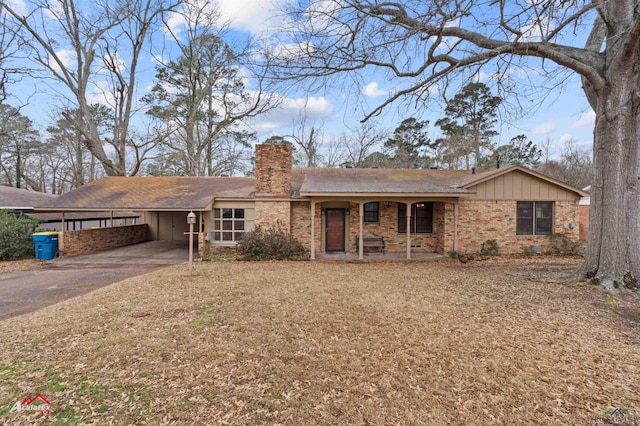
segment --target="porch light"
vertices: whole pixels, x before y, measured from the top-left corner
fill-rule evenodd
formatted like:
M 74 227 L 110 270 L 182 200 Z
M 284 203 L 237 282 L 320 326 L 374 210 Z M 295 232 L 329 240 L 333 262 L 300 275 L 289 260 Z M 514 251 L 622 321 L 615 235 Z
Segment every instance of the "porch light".
M 195 213 L 191 211 L 187 216 L 187 224 L 195 224 L 196 222 L 196 217 Z
M 416 207 L 420 208 L 424 207 L 424 203 L 420 203 L 416 204 Z

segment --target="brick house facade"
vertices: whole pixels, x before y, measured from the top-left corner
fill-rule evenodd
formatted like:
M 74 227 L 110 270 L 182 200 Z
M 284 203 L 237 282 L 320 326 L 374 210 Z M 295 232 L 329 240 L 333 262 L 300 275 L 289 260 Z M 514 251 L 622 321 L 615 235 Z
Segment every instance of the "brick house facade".
M 256 162 L 255 225 L 274 226 L 287 230 L 309 250 L 313 259 L 317 253 L 334 252 L 358 253 L 362 258 L 365 250 L 359 251 L 360 238 L 375 237 L 384 240 L 384 252 L 406 253 L 408 259 L 412 253 L 429 252 L 444 254 L 452 250 L 463 252 L 477 252 L 487 240 L 496 240 L 503 254 L 522 253 L 523 249 L 534 247 L 547 251 L 552 242 L 551 234 L 562 234 L 572 242 L 579 239 L 578 201 L 581 191 L 519 166 L 475 174 L 464 171 L 431 170 L 423 171 L 368 169 L 292 169 L 291 164 L 291 145 L 256 145 Z M 538 217 L 518 218 L 519 213 L 528 208 L 535 209 L 534 216 L 539 214 L 538 204 L 552 209 L 545 232 L 520 232 L 518 221 L 540 221 Z M 431 222 L 420 232 L 406 232 L 407 226 L 414 226 L 412 218 L 406 219 L 407 206 L 427 205 L 430 210 L 426 220 Z M 375 220 L 366 220 L 365 205 L 375 204 Z M 339 244 L 331 249 L 333 228 L 337 229 Z M 338 226 L 333 227 L 331 215 L 337 216 Z
M 496 240 L 502 253 L 521 253 L 524 248 L 535 247 L 543 251 L 550 246 L 554 234 L 562 234 L 572 242 L 579 239 L 578 200 L 586 193 L 528 169 L 515 166 L 478 173 L 454 170 L 358 169 L 292 168 L 292 146 L 285 144 L 262 144 L 255 147 L 255 177 L 108 177 L 90 183 L 59 197 L 46 208 L 57 211 L 110 210 L 136 210 L 144 212 L 149 238 L 155 240 L 185 241 L 185 215 L 192 210 L 197 215 L 198 247 L 201 252 L 222 247 L 233 247 L 244 234 L 257 226 L 280 229 L 292 234 L 309 250 L 311 260 L 319 253 L 357 253 L 360 259 L 370 250 L 403 253 L 410 259 L 412 253 L 429 252 L 444 254 L 450 251 L 477 252 L 486 240 Z

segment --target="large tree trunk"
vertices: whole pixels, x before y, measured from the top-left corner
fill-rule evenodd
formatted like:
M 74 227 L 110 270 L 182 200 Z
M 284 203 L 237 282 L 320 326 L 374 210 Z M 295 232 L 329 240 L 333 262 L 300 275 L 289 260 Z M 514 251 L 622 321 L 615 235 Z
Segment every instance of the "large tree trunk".
M 597 278 L 605 289 L 612 290 L 621 286 L 635 286 L 640 275 L 640 135 L 640 93 L 640 77 L 637 71 L 639 65 L 636 52 L 630 56 L 628 51 L 617 46 L 608 46 L 607 86 L 589 96 L 596 113 L 596 124 L 594 132 L 594 176 L 591 188 L 590 232 L 585 262 L 579 273 Z

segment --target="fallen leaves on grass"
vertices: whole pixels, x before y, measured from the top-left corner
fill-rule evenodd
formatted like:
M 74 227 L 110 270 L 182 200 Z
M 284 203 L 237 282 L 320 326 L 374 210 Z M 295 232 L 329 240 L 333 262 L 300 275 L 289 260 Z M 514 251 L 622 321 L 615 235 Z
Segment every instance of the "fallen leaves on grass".
M 0 261 L 0 273 L 7 273 L 20 271 L 24 270 L 28 270 L 37 269 L 41 268 L 44 262 L 40 260 L 32 259 L 22 259 L 20 260 L 6 260 Z
M 198 264 L 191 277 L 184 264 L 122 282 L 66 302 L 0 323 L 0 419 L 11 423 L 42 418 L 6 412 L 14 402 L 39 391 L 52 402 L 52 419 L 74 423 L 155 424 L 282 424 L 287 425 L 382 424 L 589 424 L 609 407 L 622 407 L 640 413 L 640 337 L 628 320 L 607 308 L 598 289 L 527 281 L 503 274 L 511 268 L 526 269 L 526 264 L 461 267 L 453 262 L 395 263 L 268 262 L 262 263 L 226 262 Z

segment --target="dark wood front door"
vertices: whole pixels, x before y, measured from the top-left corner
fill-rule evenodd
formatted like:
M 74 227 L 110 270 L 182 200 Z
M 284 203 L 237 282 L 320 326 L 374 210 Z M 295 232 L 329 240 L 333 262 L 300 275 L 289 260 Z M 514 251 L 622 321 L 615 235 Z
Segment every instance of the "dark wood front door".
M 345 209 L 339 208 L 328 208 L 326 211 L 326 252 L 341 252 L 345 251 Z

